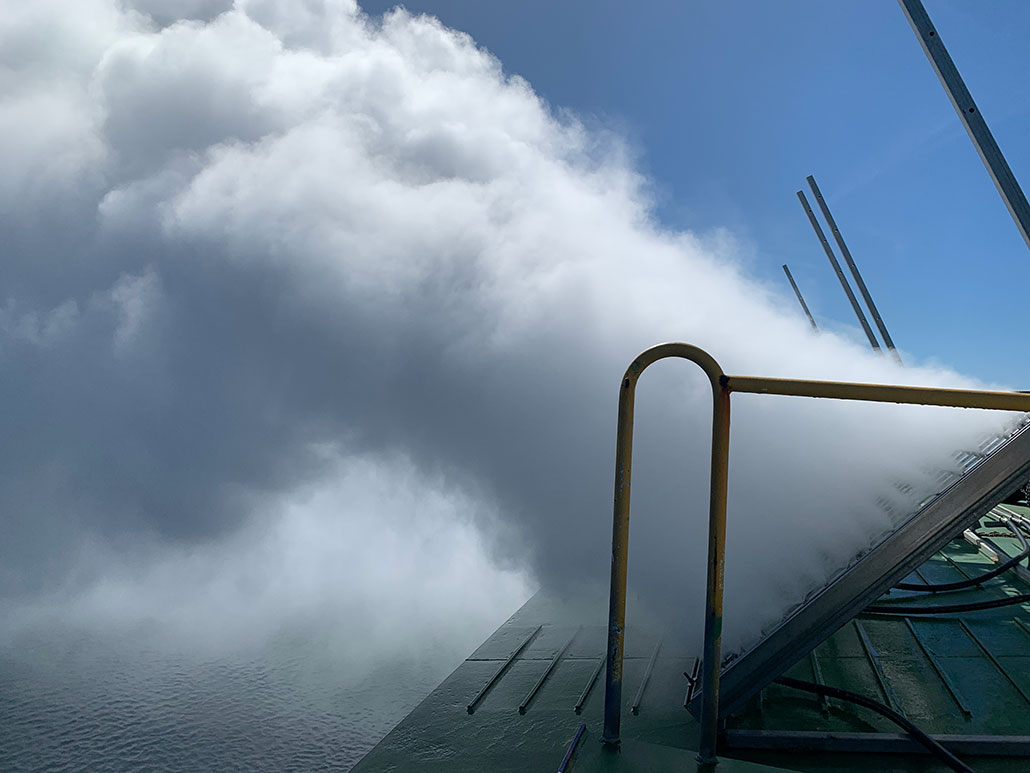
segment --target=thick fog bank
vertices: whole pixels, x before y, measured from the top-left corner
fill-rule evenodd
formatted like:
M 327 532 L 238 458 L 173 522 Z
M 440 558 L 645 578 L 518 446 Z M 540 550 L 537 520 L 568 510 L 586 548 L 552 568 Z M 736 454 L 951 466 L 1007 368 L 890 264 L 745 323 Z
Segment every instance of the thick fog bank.
M 350 659 L 401 651 L 417 638 L 457 630 L 461 646 L 508 615 L 536 582 L 560 588 L 607 572 L 616 402 L 621 373 L 638 351 L 663 340 L 684 340 L 707 348 L 730 373 L 963 386 L 973 382 L 941 369 L 899 368 L 838 334 L 813 335 L 790 301 L 746 278 L 732 235 L 671 232 L 653 220 L 648 188 L 615 136 L 597 134 L 548 104 L 469 37 L 401 10 L 370 20 L 350 1 L 5 3 L 0 22 L 0 227 L 6 254 L 0 269 L 0 366 L 4 371 L 0 499 L 9 530 L 0 547 L 0 593 L 7 618 L 25 627 L 78 608 L 83 619 L 159 625 L 200 640 L 269 635 L 301 619 L 331 621 Z M 742 642 L 891 524 L 878 498 L 910 508 L 954 449 L 969 447 L 1004 419 L 962 412 L 740 396 L 734 399 L 726 642 Z M 694 368 L 680 363 L 658 365 L 640 383 L 631 575 L 656 602 L 700 621 L 711 391 Z M 914 483 L 917 492 L 903 497 L 896 481 Z

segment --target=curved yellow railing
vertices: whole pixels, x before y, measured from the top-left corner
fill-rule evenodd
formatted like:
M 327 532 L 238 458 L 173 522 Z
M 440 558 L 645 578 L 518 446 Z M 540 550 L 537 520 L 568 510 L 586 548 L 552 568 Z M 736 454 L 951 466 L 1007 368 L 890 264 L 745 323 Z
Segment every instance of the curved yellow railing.
M 698 765 L 708 768 L 716 762 L 721 645 L 731 391 L 735 392 L 1030 412 L 1030 394 L 854 383 L 733 376 L 727 376 L 714 358 L 703 349 L 684 343 L 665 343 L 644 351 L 628 366 L 620 387 L 616 456 L 611 577 L 603 741 L 608 744 L 620 743 L 622 676 L 623 665 L 634 407 L 636 383 L 645 369 L 662 358 L 682 358 L 696 363 L 710 379 L 713 392 L 712 444 L 705 627 L 703 653 L 701 730 Z

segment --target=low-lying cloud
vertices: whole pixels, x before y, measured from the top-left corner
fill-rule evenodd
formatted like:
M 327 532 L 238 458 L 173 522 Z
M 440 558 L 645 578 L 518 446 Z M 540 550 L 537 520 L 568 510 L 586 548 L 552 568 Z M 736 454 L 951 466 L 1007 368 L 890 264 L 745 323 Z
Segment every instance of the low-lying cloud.
M 38 620 L 68 600 L 127 618 L 164 620 L 185 631 L 217 609 L 238 610 L 197 628 L 270 630 L 295 613 L 345 617 L 398 639 L 438 618 L 440 630 L 504 616 L 534 581 L 559 588 L 607 570 L 616 400 L 621 372 L 638 351 L 663 340 L 685 340 L 710 350 L 729 372 L 961 386 L 973 382 L 940 369 L 899 369 L 838 334 L 814 335 L 783 298 L 743 274 L 732 235 L 672 232 L 654 221 L 648 187 L 615 136 L 597 134 L 544 101 L 467 36 L 399 10 L 374 20 L 346 1 L 90 2 L 6 3 L 0 29 L 0 228 L 7 258 L 0 267 L 0 366 L 4 371 L 0 499 L 8 529 L 0 548 L 0 598 L 16 620 Z M 977 414 L 741 396 L 735 400 L 727 621 L 729 642 L 743 640 L 890 524 L 874 502 L 883 495 L 909 507 L 895 480 L 931 487 L 932 472 L 1003 420 Z M 666 587 L 681 615 L 697 609 L 702 591 L 709 391 L 696 372 L 672 364 L 649 373 L 641 384 L 631 572 L 642 587 Z

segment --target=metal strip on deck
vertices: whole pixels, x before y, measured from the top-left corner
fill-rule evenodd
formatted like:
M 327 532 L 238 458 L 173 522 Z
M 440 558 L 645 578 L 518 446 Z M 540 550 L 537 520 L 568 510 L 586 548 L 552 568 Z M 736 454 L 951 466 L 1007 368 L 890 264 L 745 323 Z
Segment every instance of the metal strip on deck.
M 823 686 L 825 682 L 815 649 L 809 651 L 809 659 L 811 668 L 813 675 L 813 682 L 818 685 Z M 829 698 L 824 694 L 817 695 L 821 713 L 828 716 L 830 708 Z
M 905 617 L 904 621 L 921 651 L 925 656 L 964 716 L 971 717 L 972 712 L 968 704 L 940 661 L 924 641 L 917 631 L 910 617 Z
M 879 654 L 872 643 L 862 623 L 857 619 L 852 621 L 867 658 L 878 684 L 892 709 L 901 714 L 905 713 L 888 678 L 881 665 Z
M 575 713 L 579 714 L 581 711 L 591 691 L 597 680 L 598 676 L 606 661 L 606 657 L 602 655 L 598 660 L 587 683 L 583 689 L 574 707 Z
M 556 653 L 544 671 L 519 705 L 518 709 L 520 713 L 525 713 L 528 706 L 556 666 L 562 657 L 571 645 L 582 628 L 580 625 L 561 649 Z
M 486 683 L 481 688 L 467 705 L 466 708 L 468 714 L 474 713 L 477 705 L 484 698 L 487 693 L 500 677 L 510 666 L 515 659 L 537 635 L 542 628 L 542 625 L 538 625 L 501 664 Z
M 660 650 L 662 645 L 662 640 L 660 637 L 655 646 L 649 661 L 640 685 L 631 708 L 631 710 L 634 715 L 638 714 L 645 690 L 650 679 Z
M 980 637 L 975 634 L 965 620 L 960 618 L 959 623 L 964 632 L 968 635 L 990 661 L 1006 679 L 1020 694 L 1029 705 L 1030 703 L 1030 695 L 1021 687 L 1019 683 L 998 659 L 992 651 L 987 646 Z

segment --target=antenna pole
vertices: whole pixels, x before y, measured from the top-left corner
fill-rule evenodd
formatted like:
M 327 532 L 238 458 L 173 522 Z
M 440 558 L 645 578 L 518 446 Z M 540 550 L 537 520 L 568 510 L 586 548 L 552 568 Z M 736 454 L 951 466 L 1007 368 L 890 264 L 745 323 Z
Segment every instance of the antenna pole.
M 988 171 L 1028 247 L 1030 247 L 1030 206 L 1020 186 L 966 86 L 920 0 L 898 0 L 904 12 L 961 120 L 981 159 Z
M 813 176 L 809 175 L 806 179 L 826 222 L 831 230 L 840 251 L 873 318 L 875 324 L 886 346 L 898 364 L 903 364 L 892 339 L 889 334 L 878 310 L 853 258 L 819 189 Z
M 787 265 L 783 263 L 782 268 L 800 304 L 814 331 L 818 332 L 818 327 Z
M 798 190 L 797 195 L 803 207 L 811 225 L 817 236 L 841 284 L 857 318 L 865 333 L 873 350 L 882 351 L 876 338 L 836 258 L 803 192 Z

